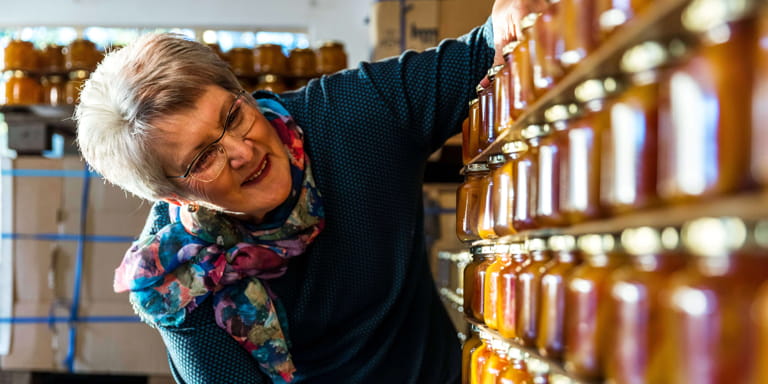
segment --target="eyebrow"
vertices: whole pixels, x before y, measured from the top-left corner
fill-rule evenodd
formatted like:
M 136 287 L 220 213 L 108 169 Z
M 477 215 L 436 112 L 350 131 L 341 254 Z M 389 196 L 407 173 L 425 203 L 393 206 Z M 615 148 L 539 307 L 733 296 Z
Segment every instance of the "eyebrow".
M 182 174 L 187 170 L 194 158 L 201 150 L 211 144 L 214 141 L 209 141 L 207 142 L 201 142 L 186 155 L 183 158 L 180 168 Z M 226 123 L 227 115 L 237 98 L 237 96 L 228 103 L 223 103 L 220 108 L 219 115 L 218 123 L 218 127 L 222 127 Z

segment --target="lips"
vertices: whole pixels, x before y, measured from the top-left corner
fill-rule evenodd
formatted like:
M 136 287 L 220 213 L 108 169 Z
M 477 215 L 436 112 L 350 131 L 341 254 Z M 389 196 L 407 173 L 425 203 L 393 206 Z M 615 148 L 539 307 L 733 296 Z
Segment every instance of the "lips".
M 262 179 L 263 179 L 268 172 L 270 168 L 270 164 L 268 156 L 265 156 L 255 171 L 248 177 L 245 180 L 241 185 L 250 185 L 258 183 Z

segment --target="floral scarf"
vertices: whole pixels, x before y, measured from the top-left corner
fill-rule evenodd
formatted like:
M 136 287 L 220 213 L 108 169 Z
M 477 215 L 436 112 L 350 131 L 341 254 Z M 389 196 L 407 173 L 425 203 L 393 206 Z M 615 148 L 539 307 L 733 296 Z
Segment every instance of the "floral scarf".
M 217 324 L 226 331 L 257 360 L 262 370 L 276 382 L 292 382 L 295 369 L 288 349 L 289 345 L 283 330 L 287 328 L 284 311 L 276 298 L 262 280 L 279 277 L 285 272 L 287 259 L 302 253 L 324 227 L 324 213 L 322 203 L 312 175 L 308 158 L 304 152 L 302 132 L 284 108 L 276 100 L 258 99 L 258 106 L 277 131 L 290 155 L 293 188 L 288 200 L 269 214 L 261 224 L 255 225 L 239 221 L 219 212 L 201 207 L 192 213 L 186 207 L 169 209 L 170 223 L 154 234 L 145 236 L 133 243 L 115 273 L 114 288 L 116 292 L 130 291 L 130 302 L 142 319 L 153 326 L 180 326 L 190 312 L 211 295 Z

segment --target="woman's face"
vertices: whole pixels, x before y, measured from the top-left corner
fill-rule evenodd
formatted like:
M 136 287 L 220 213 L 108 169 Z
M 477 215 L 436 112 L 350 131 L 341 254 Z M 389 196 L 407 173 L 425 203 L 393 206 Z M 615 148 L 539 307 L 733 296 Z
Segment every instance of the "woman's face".
M 237 94 L 216 86 L 208 86 L 194 108 L 162 119 L 155 124 L 161 134 L 152 144 L 152 148 L 161 160 L 166 175 L 171 176 L 183 175 L 197 154 L 221 136 L 220 142 L 225 152 L 220 154 L 225 161 L 220 173 L 216 178 L 208 182 L 200 181 L 193 176 L 182 179 L 171 179 L 180 186 L 180 197 L 166 199 L 172 202 L 196 202 L 249 219 L 260 221 L 266 213 L 274 209 L 287 199 L 291 189 L 290 161 L 285 147 L 272 126 L 254 105 L 245 101 L 251 96 L 242 97 L 238 100 Z M 222 135 L 222 130 L 228 117 L 230 121 L 226 134 Z

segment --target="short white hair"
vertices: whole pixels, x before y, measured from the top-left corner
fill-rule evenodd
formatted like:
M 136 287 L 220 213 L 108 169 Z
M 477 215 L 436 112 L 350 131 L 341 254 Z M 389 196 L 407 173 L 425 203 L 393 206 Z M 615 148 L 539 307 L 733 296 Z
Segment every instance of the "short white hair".
M 83 86 L 74 116 L 77 123 L 77 140 L 81 153 L 90 166 L 108 181 L 137 196 L 151 201 L 177 196 L 183 196 L 183 192 L 167 178 L 156 154 L 152 152 L 149 143 L 159 135 L 153 124 L 167 116 L 191 110 L 209 85 L 216 85 L 229 90 L 239 89 L 240 85 L 227 64 L 205 45 L 175 34 L 147 34 L 123 48 L 107 55 Z

